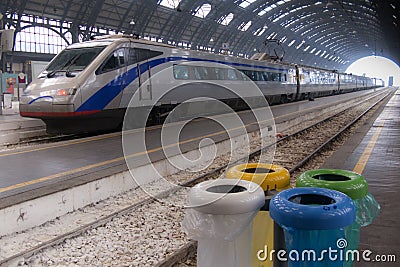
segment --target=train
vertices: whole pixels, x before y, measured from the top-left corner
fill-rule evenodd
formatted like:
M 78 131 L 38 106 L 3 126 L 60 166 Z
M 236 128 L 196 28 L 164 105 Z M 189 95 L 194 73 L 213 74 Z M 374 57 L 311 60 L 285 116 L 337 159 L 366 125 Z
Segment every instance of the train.
M 24 117 L 38 118 L 44 121 L 48 133 L 74 133 L 109 130 L 121 127 L 128 107 L 137 113 L 138 124 L 142 124 L 142 114 L 150 114 L 147 120 L 154 123 L 159 122 L 178 105 L 191 99 L 203 99 L 207 97 L 219 100 L 236 110 L 245 109 L 246 105 L 242 98 L 252 94 L 249 89 L 237 89 L 242 91 L 237 94 L 221 89 L 225 87 L 248 88 L 248 84 L 255 84 L 270 105 L 279 104 L 377 87 L 371 78 L 342 73 L 337 71 L 267 60 L 260 60 L 260 56 L 249 59 L 226 55 L 181 48 L 124 35 L 112 35 L 99 37 L 89 41 L 73 44 L 61 51 L 27 87 L 20 99 L 20 115 Z M 139 96 L 135 107 L 129 106 L 130 101 L 135 94 Z M 198 105 L 209 112 L 213 112 L 209 105 Z M 167 88 L 175 88 L 173 92 L 166 92 Z

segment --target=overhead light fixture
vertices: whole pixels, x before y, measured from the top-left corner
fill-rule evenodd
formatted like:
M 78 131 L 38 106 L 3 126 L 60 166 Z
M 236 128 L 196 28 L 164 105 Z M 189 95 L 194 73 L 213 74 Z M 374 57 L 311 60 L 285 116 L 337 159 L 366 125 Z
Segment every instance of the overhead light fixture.
M 333 4 L 331 0 L 328 0 L 327 5 L 326 3 L 326 8 L 330 8 L 334 5 Z
M 135 25 L 136 24 L 134 20 L 132 18 L 129 24 L 131 25 Z

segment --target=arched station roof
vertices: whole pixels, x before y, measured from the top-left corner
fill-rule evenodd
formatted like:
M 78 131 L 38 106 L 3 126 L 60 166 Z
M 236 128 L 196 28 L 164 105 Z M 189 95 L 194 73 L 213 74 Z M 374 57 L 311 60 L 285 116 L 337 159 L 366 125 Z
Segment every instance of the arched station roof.
M 218 53 L 223 50 L 236 55 L 249 56 L 258 51 L 263 52 L 267 50 L 271 54 L 284 55 L 284 61 L 333 69 L 344 70 L 354 61 L 364 56 L 377 55 L 389 58 L 400 64 L 400 4 L 398 0 L 381 1 L 373 0 L 323 0 L 317 1 L 301 0 L 131 0 L 3 0 L 0 4 L 0 11 L 4 16 L 4 27 L 13 27 L 19 32 L 24 16 L 33 16 L 43 19 L 29 22 L 35 25 L 56 28 L 61 35 L 70 34 L 73 42 L 88 39 L 91 35 L 111 33 L 137 34 L 143 37 L 153 40 L 193 49 L 206 50 Z M 47 19 L 51 19 L 59 22 L 52 26 Z

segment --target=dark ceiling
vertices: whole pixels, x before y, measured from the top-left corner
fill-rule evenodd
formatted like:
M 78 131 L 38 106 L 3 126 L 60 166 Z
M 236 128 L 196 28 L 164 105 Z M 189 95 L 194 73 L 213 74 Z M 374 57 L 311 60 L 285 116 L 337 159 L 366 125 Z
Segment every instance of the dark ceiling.
M 88 34 L 99 29 L 111 29 L 117 32 L 133 33 L 158 39 L 163 42 L 184 46 L 189 44 L 192 49 L 211 49 L 219 53 L 224 45 L 232 53 L 250 56 L 257 51 L 266 51 L 273 55 L 284 56 L 284 61 L 341 70 L 345 70 L 350 64 L 359 58 L 372 55 L 383 56 L 391 59 L 400 65 L 400 1 L 396 0 L 383 1 L 369 0 L 323 0 L 319 1 L 299 0 L 181 0 L 111 0 L 1 0 L 0 11 L 10 23 L 14 23 L 18 31 L 18 21 L 12 21 L 12 14 L 17 14 L 20 18 L 23 14 L 33 15 L 68 22 L 77 28 L 83 39 L 87 38 Z

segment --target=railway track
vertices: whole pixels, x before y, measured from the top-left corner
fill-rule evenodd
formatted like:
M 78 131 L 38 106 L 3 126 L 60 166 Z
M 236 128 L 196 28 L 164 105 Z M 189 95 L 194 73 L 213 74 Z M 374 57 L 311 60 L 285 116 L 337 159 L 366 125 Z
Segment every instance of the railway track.
M 171 266 L 183 261 L 195 251 L 196 244 L 185 237 L 180 229 L 180 223 L 183 218 L 184 209 L 159 202 L 155 199 L 166 197 L 174 198 L 180 193 L 175 189 L 161 193 L 157 198 L 148 197 L 143 193 L 133 192 L 137 199 L 127 206 L 79 227 L 67 233 L 36 244 L 25 250 L 6 257 L 0 258 L 0 266 L 18 265 L 23 266 L 51 266 L 66 263 L 89 266 L 98 264 L 121 265 L 116 258 L 122 259 L 126 265 L 143 266 Z M 383 97 L 376 96 L 366 100 L 365 104 L 352 108 L 309 126 L 305 129 L 297 130 L 285 137 L 278 140 L 276 146 L 275 163 L 285 166 L 293 174 L 312 158 L 330 145 L 337 138 L 345 132 L 369 112 L 389 97 L 390 93 L 386 93 Z M 189 187 L 202 181 L 218 177 L 227 167 L 224 163 L 219 162 L 213 169 L 180 183 L 183 187 Z M 258 150 L 249 155 L 251 161 L 257 161 L 262 150 Z M 111 250 L 114 256 L 108 255 L 102 256 L 103 251 L 115 248 L 122 251 Z M 104 244 L 104 250 L 95 252 L 100 243 Z M 124 248 L 125 242 L 130 242 L 129 249 Z M 262 149 L 268 151 L 274 144 Z M 296 152 L 301 147 L 302 152 Z M 174 246 L 168 246 L 172 242 Z M 327 128 L 331 128 L 328 132 Z

